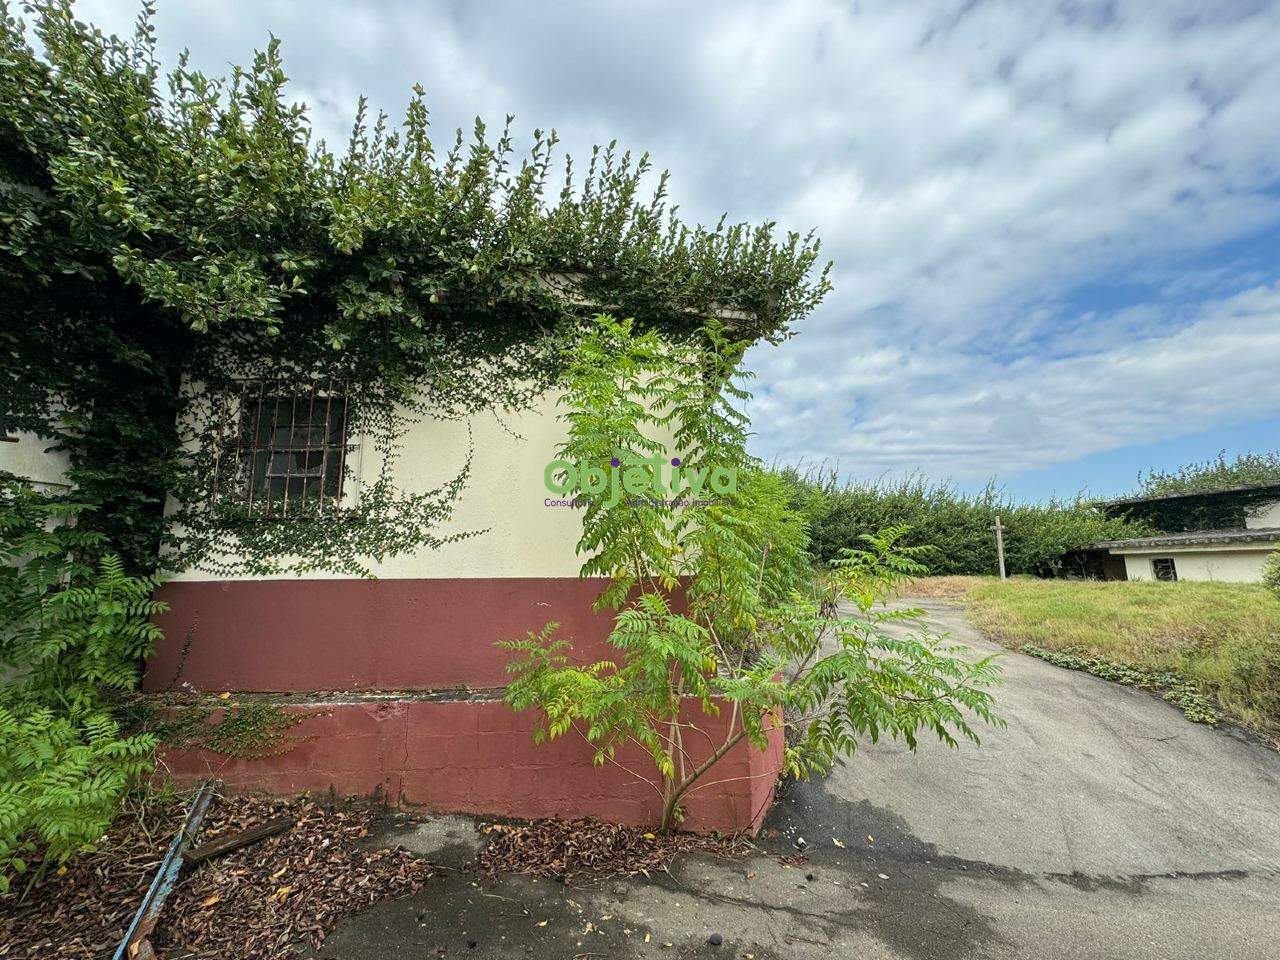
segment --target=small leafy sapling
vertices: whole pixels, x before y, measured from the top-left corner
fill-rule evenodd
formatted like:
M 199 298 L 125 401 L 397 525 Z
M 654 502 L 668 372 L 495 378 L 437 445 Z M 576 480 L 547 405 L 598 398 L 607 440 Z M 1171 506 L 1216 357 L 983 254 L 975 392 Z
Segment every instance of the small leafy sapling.
M 568 434 L 556 455 L 577 463 L 641 462 L 671 445 L 684 462 L 735 470 L 735 489 L 717 500 L 690 505 L 680 497 L 610 500 L 583 494 L 582 575 L 608 579 L 595 608 L 615 612 L 609 642 L 617 657 L 585 666 L 571 663 L 572 640 L 558 636 L 557 623 L 503 646 L 514 654 L 506 700 L 517 710 L 536 709 L 541 717 L 535 740 L 576 734 L 591 744 L 597 764 L 622 763 L 639 748 L 652 763 L 652 771 L 628 770 L 650 784 L 660 799 L 662 830 L 677 828 L 688 793 L 716 782 L 717 765 L 745 739 L 751 749 L 766 750 L 775 731 L 787 730 L 786 768 L 799 778 L 823 772 L 855 751 L 860 740 L 892 736 L 915 748 L 919 730 L 931 731 L 946 743 L 978 739 L 975 722 L 997 723 L 990 691 L 999 671 L 991 657 L 972 661 L 923 627 L 918 611 L 889 610 L 881 605 L 903 580 L 924 571 L 919 549 L 901 547 L 902 527 L 883 531 L 815 575 L 802 517 L 789 507 L 787 487 L 745 453 L 747 421 L 734 404 L 745 399 L 742 347 L 710 328 L 697 343 L 675 344 L 604 315 L 592 323 L 564 376 L 562 401 Z M 728 710 L 728 720 L 711 726 L 695 720 Z

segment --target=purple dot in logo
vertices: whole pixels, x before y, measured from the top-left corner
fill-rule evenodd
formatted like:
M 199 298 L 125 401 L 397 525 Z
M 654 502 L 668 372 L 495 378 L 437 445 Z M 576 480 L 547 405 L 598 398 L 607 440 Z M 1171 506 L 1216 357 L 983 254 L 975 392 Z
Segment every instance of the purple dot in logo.
M 614 456 L 611 460 L 611 466 L 616 467 L 620 466 L 620 459 Z
M 678 456 L 671 459 L 671 466 L 681 466 L 681 460 Z

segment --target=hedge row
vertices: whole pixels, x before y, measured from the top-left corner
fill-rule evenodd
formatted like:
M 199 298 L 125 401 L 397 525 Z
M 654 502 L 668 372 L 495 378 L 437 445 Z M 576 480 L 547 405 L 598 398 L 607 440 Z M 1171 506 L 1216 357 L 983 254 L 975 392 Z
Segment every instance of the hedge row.
M 1142 535 L 1148 528 L 1130 521 L 1106 518 L 1082 499 L 1036 503 L 1017 502 L 993 484 L 976 494 L 964 494 L 949 483 L 935 483 L 917 475 L 900 480 L 841 484 L 831 472 L 817 471 L 802 472 L 790 467 L 776 470 L 793 489 L 792 504 L 807 517 L 814 556 L 825 562 L 838 556 L 841 549 L 861 545 L 860 537 L 891 525 L 904 524 L 912 527 L 904 542 L 934 548 L 927 560 L 934 574 L 998 574 L 994 524 L 998 515 L 1004 528 L 1007 573 L 1049 576 L 1078 574 L 1081 568 L 1067 555 L 1096 542 Z

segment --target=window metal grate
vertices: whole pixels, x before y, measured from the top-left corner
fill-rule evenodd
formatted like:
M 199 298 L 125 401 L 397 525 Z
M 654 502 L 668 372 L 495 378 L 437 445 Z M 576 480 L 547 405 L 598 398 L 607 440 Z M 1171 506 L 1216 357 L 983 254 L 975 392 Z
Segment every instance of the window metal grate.
M 9 428 L 9 421 L 6 409 L 2 403 L 0 403 L 0 442 L 17 442 L 19 437 L 10 435 Z
M 219 424 L 219 450 L 213 481 L 214 494 L 223 504 L 238 504 L 252 517 L 286 517 L 291 513 L 337 509 L 341 502 L 347 454 L 348 383 L 331 379 L 322 383 L 258 380 L 242 381 L 234 412 Z
M 1152 565 L 1153 574 L 1156 580 L 1162 581 L 1173 582 L 1178 580 L 1175 562 L 1173 558 L 1156 558 L 1151 561 Z

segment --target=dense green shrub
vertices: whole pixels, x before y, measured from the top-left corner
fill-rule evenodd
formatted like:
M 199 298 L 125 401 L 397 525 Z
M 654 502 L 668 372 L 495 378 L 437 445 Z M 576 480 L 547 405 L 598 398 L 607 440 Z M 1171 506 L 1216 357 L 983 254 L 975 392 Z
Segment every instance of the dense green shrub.
M 149 769 L 155 739 L 147 734 L 125 735 L 113 715 L 116 699 L 136 685 L 138 661 L 148 654 L 159 633 L 150 618 L 164 607 L 152 599 L 153 580 L 126 576 L 120 559 L 110 554 L 94 559 L 102 535 L 84 531 L 74 522 L 82 507 L 48 501 L 23 484 L 5 480 L 0 486 L 0 668 L 8 675 L 0 688 L 0 894 L 8 890 L 11 875 L 25 871 L 29 860 L 47 868 L 92 845 L 106 831 L 128 786 Z
M 1139 476 L 1138 496 L 1154 496 L 1215 491 L 1243 485 L 1270 483 L 1280 484 L 1280 451 L 1261 453 L 1247 452 L 1239 455 L 1233 460 L 1228 460 L 1224 449 L 1212 460 L 1191 463 L 1170 471 L 1153 470 Z
M 1280 599 L 1280 549 L 1270 555 L 1264 567 L 1262 583 L 1266 587 Z
M 47 864 L 60 864 L 80 851 L 89 849 L 107 830 L 130 783 L 150 769 L 154 740 L 147 735 L 123 736 L 116 721 L 109 714 L 78 702 L 63 711 L 20 703 L 12 707 L 0 705 L 0 894 L 9 891 L 10 876 L 28 869 L 24 855 Z
M 828 562 L 860 542 L 860 538 L 889 527 L 908 526 L 902 545 L 931 547 L 926 560 L 932 572 L 939 575 L 999 573 L 993 526 L 998 515 L 1004 529 L 1007 573 L 1043 576 L 1079 573 L 1063 555 L 1096 542 L 1140 535 L 1146 528 L 1123 520 L 1106 518 L 1082 500 L 1019 503 L 992 485 L 975 494 L 964 494 L 948 483 L 934 483 L 916 475 L 902 480 L 841 484 L 832 473 L 784 468 L 778 471 L 792 488 L 792 504 L 807 517 L 813 555 Z
M 815 237 L 780 233 L 773 222 L 697 226 L 681 221 L 649 159 L 607 144 L 572 166 L 556 157 L 556 133 L 534 130 L 521 157 L 511 123 L 495 133 L 477 118 L 473 132 L 433 131 L 423 90 L 415 88 L 401 123 L 359 105 L 350 139 L 336 150 L 313 138 L 307 112 L 290 90 L 278 42 L 221 74 L 203 74 L 183 55 L 167 73 L 159 66 L 152 3 L 144 0 L 135 32 L 121 37 L 97 29 L 67 0 L 0 4 L 0 381 L 10 425 L 57 443 L 68 453 L 77 497 L 97 508 L 82 521 L 104 532 L 131 571 L 152 572 L 159 558 L 181 567 L 202 563 L 220 573 L 334 570 L 365 576 L 365 559 L 433 547 L 466 478 L 432 491 L 411 492 L 394 483 L 389 469 L 412 417 L 456 418 L 483 411 L 524 409 L 551 382 L 589 304 L 614 304 L 639 324 L 677 338 L 694 335 L 707 315 L 728 304 L 739 310 L 737 334 L 779 342 L 831 289 Z M 384 465 L 347 510 L 291 507 L 289 524 L 247 522 L 222 496 L 235 471 L 221 469 L 221 412 L 236 408 L 245 379 L 345 385 L 344 420 Z

